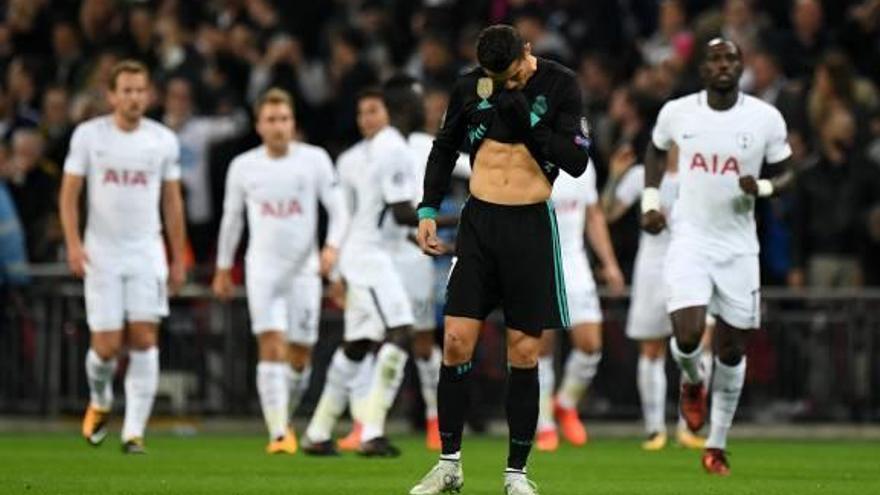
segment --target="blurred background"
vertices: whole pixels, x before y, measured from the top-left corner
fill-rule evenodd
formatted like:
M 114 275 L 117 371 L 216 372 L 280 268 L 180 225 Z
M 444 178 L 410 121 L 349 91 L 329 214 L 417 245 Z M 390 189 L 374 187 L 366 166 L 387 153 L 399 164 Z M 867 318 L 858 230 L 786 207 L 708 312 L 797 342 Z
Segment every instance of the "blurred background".
M 800 174 L 792 191 L 757 204 L 764 283 L 764 331 L 755 334 L 749 349 L 749 373 L 741 416 L 757 422 L 880 422 L 880 94 L 880 0 L 152 0 L 7 0 L 0 3 L 0 389 L 0 415 L 53 418 L 80 414 L 88 397 L 82 362 L 88 342 L 80 282 L 68 277 L 56 203 L 62 168 L 73 126 L 108 110 L 104 93 L 110 68 L 121 58 L 138 58 L 152 69 L 152 100 L 149 115 L 175 130 L 180 140 L 191 259 L 190 284 L 173 305 L 161 336 L 162 376 L 156 412 L 171 418 L 250 417 L 260 427 L 253 372 L 255 353 L 243 299 L 224 306 L 212 300 L 206 286 L 211 276 L 226 170 L 231 157 L 257 144 L 249 109 L 256 97 L 269 86 L 280 86 L 295 95 L 299 138 L 326 148 L 334 157 L 359 138 L 355 122 L 355 94 L 402 70 L 424 83 L 427 132 L 436 132 L 457 74 L 475 64 L 475 38 L 482 27 L 502 21 L 516 26 L 538 55 L 560 61 L 577 72 L 594 132 L 593 158 L 601 185 L 640 162 L 657 112 L 664 101 L 701 88 L 696 67 L 706 40 L 722 35 L 739 43 L 746 59 L 742 90 L 775 105 L 785 117 Z M 627 296 L 605 297 L 605 357 L 584 408 L 587 419 L 634 420 L 640 416 L 635 380 L 636 346 L 623 335 Z M 472 426 L 478 429 L 500 414 L 505 367 L 502 325 L 498 319 L 488 322 L 480 351 Z M 341 312 L 326 301 L 312 389 L 299 414 L 304 415 L 313 407 L 330 353 L 341 337 Z M 636 207 L 611 227 L 615 249 L 629 282 L 638 241 L 638 213 Z M 410 372 L 396 412 L 419 426 L 419 396 Z M 445 207 L 453 210 L 467 186 L 460 183 Z M 444 273 L 449 260 L 437 260 L 438 273 Z

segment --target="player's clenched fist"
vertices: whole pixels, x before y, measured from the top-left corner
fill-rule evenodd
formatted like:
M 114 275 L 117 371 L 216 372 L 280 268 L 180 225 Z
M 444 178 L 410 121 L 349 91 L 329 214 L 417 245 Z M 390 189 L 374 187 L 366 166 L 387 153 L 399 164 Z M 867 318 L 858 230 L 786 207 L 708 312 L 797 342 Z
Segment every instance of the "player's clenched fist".
M 655 210 L 650 210 L 642 214 L 641 223 L 642 229 L 650 234 L 655 235 L 659 233 L 666 228 L 666 221 L 665 216 L 662 212 Z
M 747 194 L 753 196 L 758 196 L 759 191 L 758 186 L 758 182 L 755 178 L 755 176 L 746 176 L 740 177 L 739 182 L 739 186 L 742 191 Z
M 437 236 L 437 229 L 436 220 L 426 218 L 420 220 L 418 228 L 417 241 L 420 248 L 424 253 L 433 256 L 444 254 L 444 247 L 442 242 Z
M 212 282 L 212 290 L 215 296 L 222 301 L 227 301 L 232 297 L 234 290 L 234 283 L 233 283 L 230 270 L 226 269 L 221 269 L 216 271 L 215 275 Z

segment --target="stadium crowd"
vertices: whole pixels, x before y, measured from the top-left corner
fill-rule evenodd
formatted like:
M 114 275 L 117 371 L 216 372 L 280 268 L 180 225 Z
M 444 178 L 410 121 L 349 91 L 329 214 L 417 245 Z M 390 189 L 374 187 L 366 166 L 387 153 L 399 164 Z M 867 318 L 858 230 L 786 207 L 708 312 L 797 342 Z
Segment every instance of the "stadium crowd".
M 298 130 L 304 140 L 324 147 L 334 156 L 358 139 L 355 117 L 356 94 L 402 69 L 424 83 L 428 133 L 438 129 L 454 77 L 475 62 L 474 43 L 479 29 L 493 22 L 510 22 L 532 45 L 535 54 L 561 61 L 576 71 L 585 95 L 595 140 L 593 155 L 601 185 L 610 175 L 619 176 L 641 161 L 657 111 L 667 99 L 699 89 L 698 48 L 719 34 L 738 43 L 747 63 L 741 89 L 777 106 L 785 118 L 800 173 L 793 191 L 759 205 L 763 271 L 767 284 L 802 286 L 880 286 L 880 0 L 758 2 L 754 0 L 421 0 L 332 0 L 311 2 L 275 0 L 8 0 L 0 17 L 0 187 L 0 245 L 7 281 L 21 280 L 23 264 L 64 260 L 56 200 L 71 131 L 78 122 L 108 111 L 104 91 L 111 66 L 122 58 L 136 58 L 150 66 L 154 87 L 150 116 L 172 128 L 180 139 L 188 228 L 195 262 L 208 266 L 213 258 L 226 168 L 232 156 L 259 143 L 250 123 L 250 105 L 268 87 L 281 86 L 295 95 Z M 627 278 L 631 275 L 639 234 L 637 206 L 612 227 L 613 240 Z

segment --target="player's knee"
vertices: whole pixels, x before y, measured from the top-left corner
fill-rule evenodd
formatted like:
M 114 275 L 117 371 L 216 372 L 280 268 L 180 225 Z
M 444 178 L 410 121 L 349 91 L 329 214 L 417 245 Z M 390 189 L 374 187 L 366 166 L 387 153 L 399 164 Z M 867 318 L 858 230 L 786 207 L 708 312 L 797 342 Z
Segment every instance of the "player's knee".
M 109 341 L 93 341 L 90 348 L 104 361 L 108 361 L 115 358 L 120 354 L 121 348 L 121 343 Z
M 157 336 L 155 331 L 148 329 L 140 329 L 136 331 L 130 331 L 126 341 L 129 348 L 140 351 L 149 349 L 157 345 Z
M 363 339 L 354 341 L 344 342 L 343 351 L 346 357 L 353 361 L 358 362 L 362 361 L 367 354 L 374 348 L 375 342 L 368 340 Z
M 447 365 L 455 365 L 465 363 L 471 360 L 473 352 L 473 346 L 458 332 L 447 329 L 444 335 L 443 362 Z
M 641 355 L 649 359 L 654 360 L 661 358 L 665 355 L 665 341 L 643 341 L 641 344 Z
M 511 366 L 519 368 L 530 368 L 536 366 L 541 347 L 539 339 L 529 338 L 521 338 L 523 339 L 511 340 L 508 341 L 508 361 Z
M 304 369 L 310 364 L 311 348 L 303 345 L 291 344 L 288 348 L 288 360 L 291 367 L 298 372 L 302 371 Z
M 742 360 L 746 350 L 736 345 L 725 345 L 718 347 L 716 357 L 721 363 L 727 366 L 737 366 Z

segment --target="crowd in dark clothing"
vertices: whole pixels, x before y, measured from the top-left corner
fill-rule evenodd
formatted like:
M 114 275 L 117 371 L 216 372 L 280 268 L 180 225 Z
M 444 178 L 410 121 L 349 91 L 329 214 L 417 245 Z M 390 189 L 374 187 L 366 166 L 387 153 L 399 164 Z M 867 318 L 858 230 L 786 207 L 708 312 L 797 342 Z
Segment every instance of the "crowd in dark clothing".
M 421 79 L 428 95 L 426 128 L 437 129 L 451 84 L 462 70 L 475 64 L 475 39 L 481 28 L 495 22 L 511 22 L 531 44 L 534 54 L 563 62 L 577 72 L 594 132 L 594 159 L 601 184 L 613 155 L 630 148 L 634 164 L 642 160 L 656 113 L 664 101 L 701 88 L 697 67 L 705 42 L 721 35 L 740 45 L 746 66 L 741 89 L 777 106 L 786 119 L 795 156 L 802 169 L 793 191 L 758 206 L 765 282 L 798 285 L 880 285 L 880 171 L 880 0 L 795 0 L 775 2 L 748 0 L 335 0 L 296 2 L 281 0 L 8 0 L 0 17 L 0 176 L 17 209 L 30 262 L 56 262 L 64 259 L 55 202 L 70 134 L 77 123 L 108 111 L 104 91 L 112 64 L 128 56 L 145 62 L 151 69 L 154 95 L 149 114 L 180 134 L 188 217 L 195 259 L 209 265 L 221 209 L 224 174 L 231 157 L 258 142 L 248 121 L 249 106 L 267 88 L 280 85 L 295 96 L 299 137 L 328 149 L 335 156 L 358 139 L 355 117 L 356 94 L 401 70 Z M 635 209 L 613 227 L 613 239 L 625 272 L 630 275 L 638 239 L 638 215 Z

